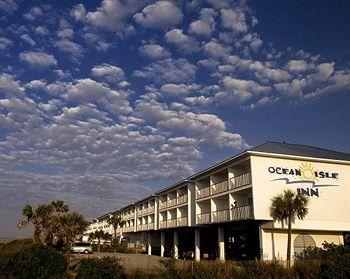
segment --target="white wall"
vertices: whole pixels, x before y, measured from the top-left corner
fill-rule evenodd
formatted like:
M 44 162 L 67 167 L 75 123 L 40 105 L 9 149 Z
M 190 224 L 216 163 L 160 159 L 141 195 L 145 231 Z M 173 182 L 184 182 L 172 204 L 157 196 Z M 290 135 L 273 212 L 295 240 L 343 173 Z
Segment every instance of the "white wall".
M 298 221 L 292 226 L 296 229 L 343 231 L 350 231 L 350 165 L 345 165 L 297 160 L 255 156 L 251 156 L 252 179 L 253 189 L 253 197 L 254 215 L 255 219 L 267 220 L 271 220 L 269 208 L 271 204 L 271 199 L 276 195 L 282 193 L 284 189 L 291 189 L 296 191 L 299 187 L 306 188 L 311 188 L 311 184 L 307 184 L 299 182 L 294 184 L 287 184 L 282 180 L 277 181 L 273 179 L 287 178 L 291 181 L 300 181 L 304 177 L 283 174 L 269 173 L 269 167 L 279 167 L 291 169 L 299 169 L 303 163 L 310 163 L 315 171 L 323 171 L 331 173 L 338 173 L 338 179 L 326 178 L 315 180 L 316 185 L 339 185 L 333 186 L 318 187 L 319 197 L 315 196 L 309 198 L 309 212 L 304 221 Z M 275 227 L 281 227 L 281 224 L 275 223 Z

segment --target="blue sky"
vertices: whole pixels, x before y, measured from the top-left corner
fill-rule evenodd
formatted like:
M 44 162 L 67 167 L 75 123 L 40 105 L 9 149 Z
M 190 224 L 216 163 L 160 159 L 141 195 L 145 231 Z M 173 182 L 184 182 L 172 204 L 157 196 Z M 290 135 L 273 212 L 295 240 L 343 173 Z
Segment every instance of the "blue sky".
M 34 204 L 62 198 L 75 210 L 80 211 L 90 218 L 115 209 L 243 150 L 268 140 L 284 141 L 318 146 L 350 153 L 349 129 L 350 117 L 350 34 L 349 1 L 267 1 L 215 1 L 211 0 L 175 1 L 106 0 L 86 1 L 32 1 L 0 0 L 0 237 L 25 236 L 28 231 L 17 231 L 16 222 L 25 203 Z

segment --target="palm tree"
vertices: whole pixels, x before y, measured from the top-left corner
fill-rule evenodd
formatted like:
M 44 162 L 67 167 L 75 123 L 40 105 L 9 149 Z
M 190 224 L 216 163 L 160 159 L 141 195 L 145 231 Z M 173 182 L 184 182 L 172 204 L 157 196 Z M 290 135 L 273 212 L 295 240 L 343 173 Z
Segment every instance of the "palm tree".
M 124 223 L 124 221 L 122 221 L 122 218 L 117 216 L 118 215 L 114 214 L 108 219 L 107 218 L 107 222 L 108 224 L 113 226 L 114 234 L 114 238 L 116 241 L 117 237 L 117 230 L 118 226 L 122 226 Z
M 42 242 L 42 238 L 46 238 L 41 234 L 44 234 L 46 229 L 48 228 L 50 219 L 53 209 L 51 205 L 41 204 L 34 208 L 30 205 L 28 204 L 22 209 L 22 214 L 25 218 L 18 221 L 18 226 L 20 229 L 26 227 L 30 222 L 34 226 L 33 241 L 37 243 L 38 243 Z
M 308 212 L 307 204 L 309 200 L 307 196 L 298 194 L 288 189 L 283 192 L 283 193 L 278 195 L 273 198 L 270 208 L 270 212 L 273 219 L 282 222 L 286 222 L 288 225 L 288 230 L 287 253 L 287 263 L 288 267 L 290 266 L 291 254 L 291 231 L 292 223 L 295 223 L 296 218 L 300 219 L 304 219 Z
M 97 239 L 97 252 L 100 252 L 101 239 L 107 240 L 111 239 L 111 235 L 109 233 L 105 233 L 103 230 L 100 230 L 90 233 L 89 238 L 91 240 Z
M 64 201 L 60 200 L 55 200 L 57 201 L 52 201 L 51 204 L 54 210 L 57 215 L 62 215 L 60 214 L 67 213 L 69 210 L 68 204 L 67 206 Z

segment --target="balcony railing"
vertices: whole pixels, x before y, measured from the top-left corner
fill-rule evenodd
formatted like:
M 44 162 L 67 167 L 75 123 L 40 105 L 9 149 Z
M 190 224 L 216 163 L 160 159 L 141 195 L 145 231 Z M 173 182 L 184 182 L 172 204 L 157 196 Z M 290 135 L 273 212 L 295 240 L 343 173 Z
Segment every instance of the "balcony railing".
M 210 221 L 210 214 L 211 216 L 210 212 L 205 213 L 197 214 L 197 224 L 201 224 L 210 223 L 211 219 Z
M 178 228 L 180 226 L 187 226 L 188 224 L 188 219 L 186 215 L 185 217 L 181 217 L 177 219 L 177 224 Z
M 163 209 L 167 208 L 167 203 L 169 202 L 165 201 L 162 201 L 164 202 L 160 202 L 159 208 L 162 209 Z
M 177 203 L 178 205 L 182 204 L 187 203 L 188 199 L 188 195 L 187 194 L 183 194 L 185 195 L 182 195 L 178 197 L 177 198 Z
M 159 228 L 166 228 L 167 226 L 167 221 L 165 220 L 161 221 L 159 223 Z
M 167 222 L 167 227 L 169 228 L 176 227 L 176 221 L 178 220 L 174 219 L 168 219 Z
M 230 189 L 238 188 L 244 186 L 251 184 L 251 173 L 245 173 L 234 177 L 230 179 Z
M 176 198 L 172 198 L 174 199 L 169 199 L 167 202 L 167 207 L 171 207 L 176 205 Z
M 197 199 L 202 198 L 209 196 L 210 196 L 210 186 L 200 189 L 198 189 L 196 193 L 196 197 Z
M 243 205 L 245 206 L 240 206 L 232 208 L 231 211 L 231 220 L 241 220 L 252 219 L 253 217 L 253 213 L 252 206 L 248 205 Z
M 155 223 L 151 223 L 147 224 L 148 226 L 148 230 L 154 230 L 155 229 L 154 224 Z
M 212 195 L 227 191 L 228 189 L 228 180 L 224 180 L 224 181 L 211 185 L 211 193 Z
M 229 220 L 230 218 L 229 213 L 231 212 L 227 209 L 223 210 L 215 211 L 212 213 L 212 222 L 224 222 Z
M 133 232 L 134 231 L 134 227 L 133 226 L 131 227 L 127 227 L 123 228 L 123 232 Z
M 148 208 L 148 213 L 154 213 L 155 209 L 155 206 L 153 205 Z

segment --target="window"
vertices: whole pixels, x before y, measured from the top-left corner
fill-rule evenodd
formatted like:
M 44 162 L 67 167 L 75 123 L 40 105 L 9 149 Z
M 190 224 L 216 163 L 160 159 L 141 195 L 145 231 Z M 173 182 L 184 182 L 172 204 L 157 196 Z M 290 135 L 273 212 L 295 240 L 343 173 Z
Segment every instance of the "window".
M 301 254 L 305 249 L 309 247 L 312 248 L 316 247 L 316 244 L 314 240 L 310 235 L 304 234 L 299 234 L 294 241 L 294 254 L 297 255 Z

